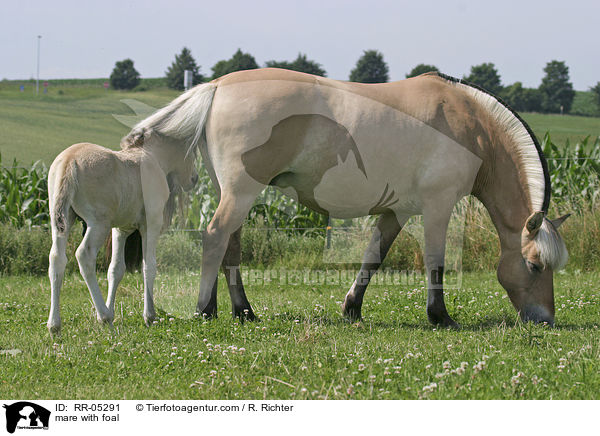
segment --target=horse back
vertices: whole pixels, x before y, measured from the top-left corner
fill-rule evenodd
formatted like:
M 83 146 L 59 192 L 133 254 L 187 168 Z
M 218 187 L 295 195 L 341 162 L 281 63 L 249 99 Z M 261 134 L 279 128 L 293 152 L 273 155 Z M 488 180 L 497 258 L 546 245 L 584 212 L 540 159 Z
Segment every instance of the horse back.
M 116 152 L 98 145 L 89 143 L 81 143 L 72 145 L 60 154 L 53 163 L 51 169 L 52 177 L 56 180 L 61 177 L 65 180 L 69 175 L 74 179 L 71 208 L 85 221 L 100 219 L 110 221 L 111 226 L 117 226 L 124 216 L 130 217 L 134 212 L 137 220 L 143 206 L 140 171 L 141 150 L 132 150 Z M 64 174 L 55 174 L 60 171 Z

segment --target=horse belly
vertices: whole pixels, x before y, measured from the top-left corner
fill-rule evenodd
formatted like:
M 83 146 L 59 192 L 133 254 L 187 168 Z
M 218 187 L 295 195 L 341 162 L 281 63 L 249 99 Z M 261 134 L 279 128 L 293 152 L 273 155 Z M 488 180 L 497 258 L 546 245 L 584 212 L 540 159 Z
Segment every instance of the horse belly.
M 295 185 L 291 184 L 287 191 L 298 198 L 301 203 L 325 213 L 335 218 L 350 218 L 381 213 L 387 210 L 391 210 L 406 215 L 412 215 L 420 212 L 420 201 L 413 187 L 412 175 L 400 172 L 394 174 L 383 172 L 379 174 L 371 173 L 365 174 L 357 164 L 353 155 L 349 155 L 347 159 L 326 171 L 319 182 L 312 190 L 305 189 L 300 181 Z

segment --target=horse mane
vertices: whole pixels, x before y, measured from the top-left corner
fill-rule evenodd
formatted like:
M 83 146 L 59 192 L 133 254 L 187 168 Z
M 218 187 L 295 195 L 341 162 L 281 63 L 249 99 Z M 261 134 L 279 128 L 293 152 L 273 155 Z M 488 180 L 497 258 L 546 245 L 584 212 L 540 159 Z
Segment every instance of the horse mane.
M 551 187 L 548 166 L 540 145 L 528 124 L 504 101 L 483 88 L 469 82 L 439 73 L 438 76 L 462 88 L 489 113 L 513 140 L 513 149 L 516 153 L 521 170 L 525 176 L 532 211 L 541 211 L 547 214 L 551 195 Z M 540 260 L 544 266 L 556 270 L 563 268 L 568 258 L 567 250 L 564 242 L 554 225 L 545 217 L 543 222 L 534 239 L 540 256 Z
M 437 72 L 438 76 L 460 87 L 488 112 L 513 140 L 513 149 L 517 155 L 520 167 L 524 175 L 530 198 L 532 211 L 543 211 L 546 215 L 549 207 L 551 192 L 551 183 L 547 163 L 538 140 L 527 123 L 503 100 L 475 84 Z
M 549 267 L 554 271 L 560 270 L 566 265 L 568 258 L 568 253 L 564 242 L 557 230 L 549 219 L 544 218 L 543 222 L 534 239 L 539 255 L 540 260 L 544 267 Z
M 197 144 L 202 134 L 217 84 L 207 83 L 197 86 L 185 92 L 168 104 L 134 126 L 128 135 L 123 138 L 120 145 L 124 149 L 143 147 L 146 140 L 154 133 L 180 140 L 187 144 L 189 153 Z

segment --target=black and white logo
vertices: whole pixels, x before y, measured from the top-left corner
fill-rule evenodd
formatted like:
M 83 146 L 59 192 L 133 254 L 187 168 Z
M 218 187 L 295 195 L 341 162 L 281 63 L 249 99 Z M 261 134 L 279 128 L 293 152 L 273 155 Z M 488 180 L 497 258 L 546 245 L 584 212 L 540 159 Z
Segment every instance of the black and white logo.
M 10 405 L 2 405 L 6 410 L 6 428 L 9 433 L 14 433 L 16 429 L 48 429 L 51 412 L 45 408 L 34 403 L 22 401 L 23 402 L 17 402 Z

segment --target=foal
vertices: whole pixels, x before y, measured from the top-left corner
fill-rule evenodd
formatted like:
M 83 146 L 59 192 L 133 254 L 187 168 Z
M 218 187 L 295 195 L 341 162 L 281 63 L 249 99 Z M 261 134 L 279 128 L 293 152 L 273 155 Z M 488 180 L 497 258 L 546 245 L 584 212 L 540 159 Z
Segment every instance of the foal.
M 76 217 L 80 217 L 87 225 L 84 237 L 76 252 L 79 268 L 88 288 L 100 322 L 111 324 L 114 318 L 115 291 L 125 272 L 124 250 L 126 238 L 138 228 L 142 237 L 143 272 L 144 280 L 144 320 L 148 326 L 155 318 L 153 299 L 153 284 L 156 272 L 156 246 L 159 235 L 170 217 L 166 207 L 170 198 L 179 187 L 189 191 L 199 179 L 195 167 L 195 152 L 191 153 L 177 141 L 173 141 L 158 134 L 141 134 L 122 145 L 123 150 L 116 152 L 97 145 L 86 143 L 75 144 L 63 151 L 54 161 L 49 170 L 48 183 L 52 238 L 52 246 L 49 258 L 49 276 L 51 284 L 51 307 L 47 326 L 51 333 L 59 333 L 61 325 L 59 306 L 59 297 L 66 264 L 66 248 L 69 231 Z M 108 274 L 108 299 L 105 305 L 96 277 L 96 256 L 112 227 L 112 256 Z

